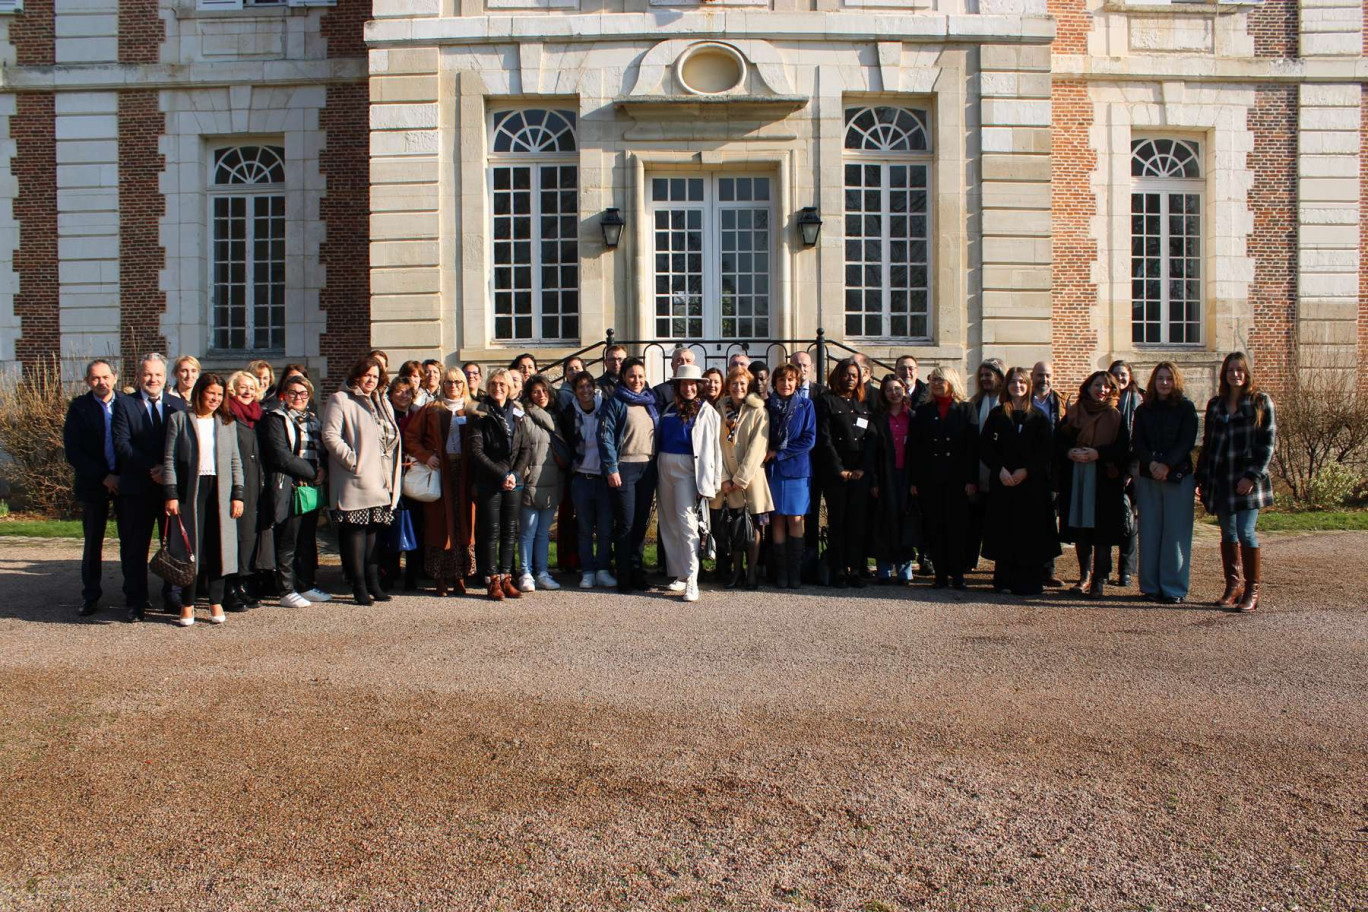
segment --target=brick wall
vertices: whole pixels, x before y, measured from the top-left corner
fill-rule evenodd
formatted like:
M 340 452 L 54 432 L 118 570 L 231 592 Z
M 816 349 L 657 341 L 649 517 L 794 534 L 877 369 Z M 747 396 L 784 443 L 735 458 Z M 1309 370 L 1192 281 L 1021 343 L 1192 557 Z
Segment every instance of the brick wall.
M 165 38 L 165 21 L 159 17 L 159 0 L 118 0 L 118 59 L 120 63 L 133 64 L 157 64 L 160 47 Z
M 328 58 L 361 57 L 368 55 L 364 37 L 364 25 L 371 15 L 371 0 L 336 0 L 336 4 L 323 15 L 321 26 L 323 35 L 327 42 L 327 54 Z
M 1256 57 L 1295 58 L 1299 53 L 1299 0 L 1265 0 L 1262 4 L 1251 9 L 1248 20 L 1248 28 L 1254 40 Z
M 10 131 L 17 148 L 11 167 L 19 190 L 13 205 L 15 219 L 19 222 L 19 243 L 12 260 L 19 280 L 19 288 L 14 300 L 14 310 L 20 324 L 20 336 L 16 343 L 16 358 L 29 371 L 60 351 L 60 325 L 57 232 L 57 205 L 54 96 L 49 93 L 23 93 L 18 96 L 16 114 L 11 118 Z
M 159 189 L 158 177 L 164 166 L 164 158 L 158 148 L 158 138 L 166 131 L 166 118 L 160 110 L 157 90 L 131 90 L 120 93 L 118 109 L 119 135 L 118 139 L 120 223 L 119 233 L 121 310 L 120 317 L 120 348 L 126 365 L 132 363 L 139 353 L 151 350 L 164 351 L 166 343 L 160 329 L 160 321 L 166 309 L 166 297 L 159 287 L 160 273 L 165 264 L 165 251 L 160 242 L 159 223 L 165 212 L 165 200 Z
M 50 0 L 26 0 L 23 11 L 11 17 L 10 28 L 10 39 L 15 48 L 17 66 L 52 66 L 55 62 L 54 1 Z
M 1048 13 L 1056 19 L 1056 37 L 1052 45 L 1052 51 L 1056 54 L 1085 54 L 1087 50 L 1086 36 L 1092 27 L 1092 19 L 1082 0 L 1047 0 Z
M 1254 323 L 1249 348 L 1258 366 L 1261 384 L 1275 390 L 1285 382 L 1293 365 L 1298 288 L 1297 181 L 1298 94 L 1296 86 L 1268 86 L 1257 89 L 1255 108 L 1250 113 L 1248 123 L 1255 144 L 1249 160 L 1254 177 L 1248 198 L 1254 221 L 1248 249 L 1254 261 L 1254 279 L 1249 291 Z
M 1093 124 L 1093 107 L 1084 82 L 1054 81 L 1052 93 L 1053 116 L 1051 205 L 1053 238 L 1052 343 L 1057 387 L 1072 392 L 1093 368 L 1098 342 L 1092 318 L 1098 297 L 1091 272 L 1098 253 L 1089 222 L 1096 213 L 1096 201 L 1090 182 L 1097 165 L 1097 154 L 1089 147 L 1089 131 Z
M 1360 268 L 1358 324 L 1358 355 L 1360 363 L 1368 358 L 1368 92 L 1361 103 L 1360 164 Z M 1365 40 L 1368 41 L 1368 27 L 1365 27 Z M 1368 54 L 1367 46 L 1364 54 Z

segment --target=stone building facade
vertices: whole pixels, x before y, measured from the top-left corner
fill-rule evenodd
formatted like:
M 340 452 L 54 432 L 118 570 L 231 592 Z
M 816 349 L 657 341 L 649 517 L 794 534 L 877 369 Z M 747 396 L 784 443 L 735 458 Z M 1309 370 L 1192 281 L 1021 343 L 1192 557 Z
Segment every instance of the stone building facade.
M 969 368 L 986 355 L 1021 364 L 1052 356 L 1065 382 L 1119 357 L 1144 368 L 1165 357 L 1182 363 L 1198 391 L 1209 388 L 1224 352 L 1246 348 L 1274 385 L 1298 368 L 1348 369 L 1368 342 L 1368 259 L 1364 255 L 1368 158 L 1364 8 L 1360 0 L 1144 2 L 1093 0 L 339 0 L 334 4 L 197 0 L 9 0 L 0 16 L 0 355 L 8 366 L 159 348 L 227 366 L 252 357 L 305 361 L 330 376 L 371 343 L 403 356 L 500 362 L 525 349 L 550 359 L 601 341 L 611 328 L 619 339 L 693 343 L 713 359 L 745 342 L 756 353 L 825 335 L 880 358 L 911 350 L 927 361 Z M 604 218 L 622 217 L 621 240 L 609 247 Z M 800 223 L 817 217 L 822 230 L 810 245 Z

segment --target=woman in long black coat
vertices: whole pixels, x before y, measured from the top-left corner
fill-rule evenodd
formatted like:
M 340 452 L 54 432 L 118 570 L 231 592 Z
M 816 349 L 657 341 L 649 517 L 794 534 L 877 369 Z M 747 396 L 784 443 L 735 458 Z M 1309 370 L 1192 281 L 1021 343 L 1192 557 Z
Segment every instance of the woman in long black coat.
M 969 500 L 977 491 L 979 458 L 978 449 L 978 428 L 972 404 L 966 401 L 963 383 L 958 373 L 950 367 L 933 369 L 928 378 L 930 398 L 918 406 L 913 417 L 912 493 L 917 499 L 922 513 L 924 534 L 929 546 L 935 573 L 934 588 L 944 588 L 948 581 L 957 589 L 965 589 L 964 573 L 969 547 Z
M 910 470 L 912 450 L 912 406 L 906 385 L 898 376 L 890 374 L 882 379 L 874 421 L 878 436 L 877 470 L 873 504 L 874 520 L 873 547 L 879 582 L 910 584 L 913 580 L 913 563 L 917 548 L 922 543 L 920 519 L 912 509 Z
M 468 436 L 475 494 L 477 527 L 476 543 L 479 571 L 486 579 L 488 599 L 521 598 L 521 593 L 512 579 L 520 506 L 526 474 L 532 457 L 532 443 L 525 429 L 523 409 L 510 398 L 512 384 L 508 370 L 500 369 L 491 374 L 486 384 L 488 395 Z
M 229 611 L 244 611 L 258 606 L 263 587 L 257 572 L 274 568 L 274 548 L 270 524 L 264 522 L 260 507 L 265 484 L 265 474 L 259 449 L 256 427 L 263 414 L 259 396 L 259 382 L 254 375 L 245 371 L 239 371 L 230 376 L 228 408 L 234 418 L 244 478 L 243 513 L 237 521 L 239 570 L 228 582 L 225 607 Z
M 829 387 L 816 401 L 817 431 L 816 452 L 820 460 L 828 518 L 828 543 L 827 556 L 832 585 L 839 588 L 864 586 L 870 513 L 870 495 L 876 468 L 877 440 L 870 409 L 864 401 L 859 366 L 853 359 L 845 359 L 838 363 L 829 376 Z
M 1054 455 L 1053 431 L 1048 416 L 1031 403 L 1031 376 L 1025 368 L 1015 367 L 1006 372 L 1001 403 L 989 415 L 980 434 L 980 458 L 990 472 L 982 555 L 994 561 L 993 588 L 1023 596 L 1042 593 L 1047 562 L 1061 554 L 1050 487 L 1051 466 Z
M 1116 381 L 1106 371 L 1097 371 L 1081 384 L 1077 403 L 1056 431 L 1056 447 L 1060 540 L 1074 543 L 1080 569 L 1080 579 L 1074 591 L 1091 598 L 1101 597 L 1110 566 L 1110 549 L 1123 539 L 1130 513 L 1124 495 L 1129 457 L 1130 440 L 1125 421 L 1117 407 Z

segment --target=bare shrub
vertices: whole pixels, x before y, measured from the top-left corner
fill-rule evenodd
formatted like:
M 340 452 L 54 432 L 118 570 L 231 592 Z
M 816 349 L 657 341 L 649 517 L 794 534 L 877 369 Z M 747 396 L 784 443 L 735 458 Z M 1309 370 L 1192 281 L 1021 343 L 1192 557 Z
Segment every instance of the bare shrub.
M 9 484 L 11 500 L 14 508 L 56 517 L 72 516 L 75 506 L 72 490 L 73 474 L 64 457 L 63 426 L 73 389 L 63 381 L 60 360 L 55 359 L 28 366 L 22 376 L 12 375 L 0 378 L 0 449 L 3 453 L 0 474 Z
M 1286 489 L 1295 506 L 1322 509 L 1343 506 L 1361 487 L 1363 477 L 1368 468 L 1368 382 L 1355 383 L 1355 370 L 1316 370 L 1296 374 L 1276 399 L 1277 437 L 1273 463 L 1274 476 Z

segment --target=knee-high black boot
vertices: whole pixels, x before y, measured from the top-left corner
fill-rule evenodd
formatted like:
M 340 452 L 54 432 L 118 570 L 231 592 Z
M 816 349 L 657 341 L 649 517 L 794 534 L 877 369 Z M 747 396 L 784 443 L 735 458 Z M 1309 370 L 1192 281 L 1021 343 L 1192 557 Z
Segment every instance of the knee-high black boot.
M 355 602 L 359 605 L 366 606 L 373 605 L 373 600 L 368 592 L 365 580 L 366 529 L 349 524 L 340 524 L 337 532 L 340 555 L 346 575 L 351 583 Z
M 379 580 L 379 558 L 377 550 L 378 538 L 378 526 L 372 525 L 367 528 L 364 536 L 365 548 L 365 588 L 374 601 L 383 602 L 391 600 L 391 596 L 383 590 Z

